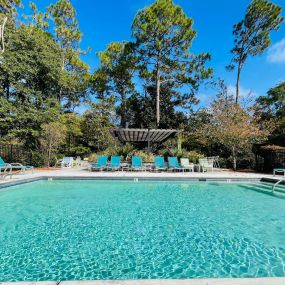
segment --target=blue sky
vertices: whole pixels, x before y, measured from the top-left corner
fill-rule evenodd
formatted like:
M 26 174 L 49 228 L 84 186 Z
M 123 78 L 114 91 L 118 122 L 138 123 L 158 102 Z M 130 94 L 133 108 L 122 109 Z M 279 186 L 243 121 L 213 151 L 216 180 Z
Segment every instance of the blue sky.
M 212 55 L 212 59 L 208 66 L 214 67 L 215 77 L 220 77 L 226 80 L 231 89 L 235 82 L 235 72 L 227 72 L 224 67 L 229 63 L 231 56 L 229 52 L 233 45 L 232 28 L 237 21 L 241 20 L 250 1 L 248 0 L 174 0 L 175 3 L 182 6 L 187 16 L 194 19 L 194 28 L 198 31 L 198 35 L 193 44 L 192 52 L 196 53 L 203 52 L 208 52 Z M 84 35 L 82 43 L 82 48 L 92 47 L 92 53 L 84 56 L 84 60 L 91 66 L 92 71 L 98 66 L 98 60 L 96 57 L 96 52 L 104 50 L 109 42 L 115 41 L 130 40 L 132 22 L 138 10 L 154 2 L 151 0 L 71 0 L 77 12 L 80 28 Z M 248 61 L 242 73 L 241 82 L 241 92 L 244 93 L 252 92 L 253 96 L 264 95 L 269 88 L 274 86 L 281 81 L 285 81 L 285 23 L 278 32 L 273 32 L 271 36 L 273 45 L 264 55 L 252 58 Z M 202 105 L 207 105 L 210 95 L 213 91 L 202 88 L 198 95 Z M 42 0 L 35 1 L 41 9 L 55 1 Z M 285 0 L 274 0 L 274 3 L 281 5 L 285 11 Z M 25 0 L 23 4 L 27 6 L 29 1 Z

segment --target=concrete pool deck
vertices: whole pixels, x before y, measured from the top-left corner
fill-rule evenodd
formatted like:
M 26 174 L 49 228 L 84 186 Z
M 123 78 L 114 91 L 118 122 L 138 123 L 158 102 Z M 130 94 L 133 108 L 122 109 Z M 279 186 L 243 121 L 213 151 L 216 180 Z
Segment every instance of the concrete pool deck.
M 80 167 L 82 168 L 69 168 L 45 170 L 35 170 L 33 174 L 29 171 L 23 174 L 14 174 L 10 180 L 9 176 L 4 179 L 0 179 L 0 185 L 9 184 L 15 182 L 23 182 L 30 179 L 49 178 L 49 177 L 60 178 L 70 178 L 77 179 L 75 178 L 92 179 L 132 179 L 136 178 L 143 179 L 162 179 L 193 180 L 202 180 L 206 179 L 213 180 L 217 179 L 218 180 L 249 180 L 272 179 L 276 180 L 284 178 L 285 180 L 285 176 L 279 176 L 274 177 L 274 175 L 249 172 L 235 172 L 227 170 L 216 170 L 212 172 L 200 173 L 202 172 L 144 172 L 124 172 L 120 171 L 112 172 L 89 172 L 86 168 Z
M 35 179 L 46 179 L 50 177 L 61 179 L 65 178 L 70 179 L 132 179 L 136 178 L 141 179 L 157 179 L 166 180 L 170 179 L 185 180 L 200 180 L 249 180 L 272 179 L 284 179 L 284 177 L 280 176 L 273 177 L 273 175 L 255 173 L 237 172 L 222 170 L 205 173 L 200 173 L 196 172 L 192 173 L 168 173 L 164 172 L 160 173 L 148 172 L 91 172 L 84 168 L 63 168 L 65 169 L 49 170 L 36 170 L 33 174 L 29 172 L 22 174 L 13 175 L 12 179 L 8 178 L 0 181 L 0 187 L 21 183 L 28 182 Z M 0 282 L 0 285 L 60 285 L 97 285 L 285 285 L 285 277 L 283 278 L 256 278 L 208 279 L 196 279 L 178 280 L 170 279 L 164 280 L 160 279 L 154 280 L 129 280 L 99 281 L 58 281 L 36 282 Z

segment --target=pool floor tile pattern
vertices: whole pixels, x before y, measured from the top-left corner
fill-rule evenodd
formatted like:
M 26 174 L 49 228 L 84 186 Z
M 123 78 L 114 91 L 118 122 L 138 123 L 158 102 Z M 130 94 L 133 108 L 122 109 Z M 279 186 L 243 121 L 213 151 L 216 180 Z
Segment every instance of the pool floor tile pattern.
M 172 279 L 165 280 L 161 279 L 151 280 L 116 280 L 108 281 L 110 280 L 100 281 L 67 281 L 35 282 L 0 282 L 0 285 L 285 285 L 285 278 L 246 278 L 240 279 L 192 279 L 178 280 Z

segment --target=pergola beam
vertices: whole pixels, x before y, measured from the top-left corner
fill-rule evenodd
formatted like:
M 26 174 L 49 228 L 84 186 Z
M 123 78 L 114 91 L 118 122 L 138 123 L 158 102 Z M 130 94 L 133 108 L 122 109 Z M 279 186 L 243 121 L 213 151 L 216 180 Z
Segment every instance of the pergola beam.
M 116 129 L 111 129 L 110 131 L 112 135 L 122 143 L 131 142 L 146 142 L 149 147 L 151 143 L 161 143 L 168 139 L 169 138 L 173 137 L 181 132 L 181 130 L 167 129 L 128 129 L 118 128 Z

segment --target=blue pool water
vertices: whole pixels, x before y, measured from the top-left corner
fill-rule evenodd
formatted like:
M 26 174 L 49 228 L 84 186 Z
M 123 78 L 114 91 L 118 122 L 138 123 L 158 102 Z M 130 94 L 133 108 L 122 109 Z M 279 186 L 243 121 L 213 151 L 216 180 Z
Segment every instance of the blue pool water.
M 39 181 L 11 187 L 4 191 L 0 191 L 0 281 L 49 280 L 131 279 L 152 278 L 254 277 L 285 276 L 285 200 L 280 198 L 253 191 L 249 184 L 210 183 L 200 182 L 141 182 L 137 183 L 125 181 Z

